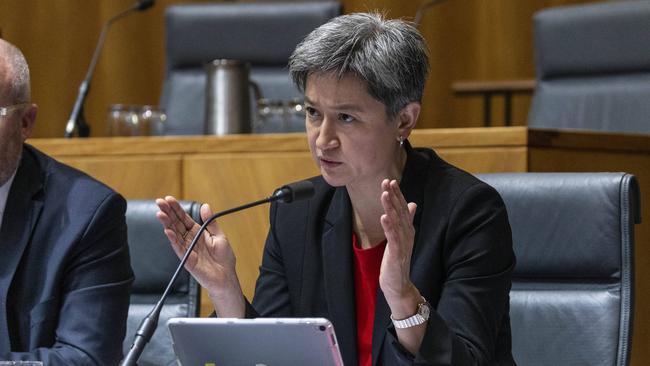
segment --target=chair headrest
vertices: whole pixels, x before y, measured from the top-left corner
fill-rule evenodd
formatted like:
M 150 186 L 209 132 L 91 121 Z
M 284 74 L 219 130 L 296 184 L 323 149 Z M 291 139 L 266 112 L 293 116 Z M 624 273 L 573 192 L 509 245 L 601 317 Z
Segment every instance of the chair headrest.
M 610 1 L 593 4 L 576 5 L 556 7 L 540 11 L 534 17 L 534 25 L 537 74 L 539 79 L 579 74 L 598 74 L 631 73 L 643 71 L 650 72 L 650 1 L 643 0 L 639 1 Z
M 340 4 L 336 2 L 322 2 L 251 3 L 229 3 L 174 5 L 167 8 L 166 15 L 166 46 L 168 69 L 174 69 L 186 67 L 196 67 L 217 58 L 243 60 L 259 65 L 268 65 L 279 64 L 285 66 L 296 45 L 310 32 L 340 13 Z
M 505 202 L 512 230 L 514 251 L 517 257 L 515 277 L 600 278 L 619 278 L 624 248 L 630 248 L 632 244 L 625 241 L 639 216 L 640 193 L 635 176 L 623 173 L 511 173 L 505 174 L 484 174 L 478 176 L 497 190 Z

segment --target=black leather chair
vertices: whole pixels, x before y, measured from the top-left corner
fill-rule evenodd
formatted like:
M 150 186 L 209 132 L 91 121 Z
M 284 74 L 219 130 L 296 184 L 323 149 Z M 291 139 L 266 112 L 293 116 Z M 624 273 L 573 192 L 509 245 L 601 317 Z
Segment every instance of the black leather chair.
M 635 1 L 609 1 L 592 4 L 575 5 L 552 8 L 538 12 L 534 17 L 534 36 L 537 79 L 537 85 L 528 118 L 528 126 L 542 128 L 560 128 L 617 132 L 650 133 L 650 43 L 650 0 Z
M 632 332 L 634 280 L 633 262 L 634 224 L 640 222 L 640 203 L 639 188 L 635 176 L 622 173 L 514 173 L 479 175 L 479 178 L 496 188 L 505 201 L 512 229 L 514 247 L 517 258 L 510 301 L 513 354 L 518 365 L 628 365 Z
M 132 266 L 135 274 L 128 317 L 127 331 L 123 346 L 124 354 L 128 352 L 140 323 L 156 304 L 179 263 L 179 259 L 173 251 L 163 231 L 162 226 L 156 218 L 157 207 L 152 200 L 128 200 L 126 218 L 128 229 L 128 239 Z M 175 283 L 161 313 L 157 329 L 142 355 L 138 364 L 144 366 L 176 365 L 176 358 L 173 352 L 171 338 L 166 323 L 168 319 L 175 317 L 199 317 L 200 297 L 200 289 L 198 284 L 186 271 L 182 271 Z M 200 203 L 183 201 L 181 206 L 198 222 Z
M 340 14 L 340 3 L 331 1 L 316 2 L 252 3 L 216 3 L 176 5 L 168 7 L 166 13 L 166 72 L 161 103 L 167 114 L 166 135 L 204 134 L 205 92 L 206 79 L 204 65 L 215 59 L 235 59 L 251 62 L 251 79 L 258 84 L 264 98 L 288 100 L 294 98 L 302 98 L 302 94 L 295 88 L 289 76 L 287 67 L 288 59 L 297 44 L 312 30 Z

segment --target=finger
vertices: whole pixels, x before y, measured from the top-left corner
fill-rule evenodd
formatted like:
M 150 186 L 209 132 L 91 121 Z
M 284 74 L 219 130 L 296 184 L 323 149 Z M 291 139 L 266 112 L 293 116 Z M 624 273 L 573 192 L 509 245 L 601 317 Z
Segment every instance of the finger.
M 393 260 L 398 260 L 394 263 L 402 263 L 402 265 L 408 272 L 408 267 L 412 253 L 413 247 L 413 238 L 406 231 L 401 228 L 398 228 L 390 222 L 387 215 L 385 214 L 381 216 L 380 221 L 387 241 L 386 248 L 384 255 L 385 257 L 387 252 Z
M 176 216 L 186 229 L 192 228 L 196 223 L 187 213 L 183 208 L 179 202 L 172 196 L 167 196 L 165 199 L 169 204 Z
M 394 189 L 392 186 L 392 180 L 384 179 L 381 184 L 382 188 L 382 205 L 386 213 L 397 216 L 401 215 L 400 211 L 404 209 L 400 207 L 399 199 L 396 198 Z M 385 197 L 384 194 L 388 194 Z
M 175 234 L 179 236 L 179 238 L 185 235 L 189 235 L 184 233 L 189 232 L 183 228 L 179 230 L 175 225 L 177 224 L 170 217 L 165 211 L 159 211 L 156 213 L 156 217 L 163 227 L 163 229 L 167 229 L 172 230 Z
M 206 228 L 207 232 L 212 235 L 224 235 L 217 222 L 214 219 Z M 213 214 L 209 204 L 206 203 L 201 206 L 200 211 L 201 218 L 204 222 L 208 220 Z
M 408 217 L 409 216 L 405 216 L 404 210 L 407 208 L 402 208 L 394 197 L 394 194 L 389 187 L 389 190 L 382 192 L 381 200 L 382 206 L 387 217 L 387 218 L 393 226 L 403 226 L 403 222 L 407 223 Z M 408 212 L 405 213 L 408 215 Z
M 398 238 L 396 230 L 398 229 L 400 222 L 400 218 L 398 213 L 392 201 L 390 191 L 384 191 L 381 196 L 381 200 L 382 206 L 384 210 L 384 214 L 380 218 L 380 222 L 385 233 L 386 237 L 389 241 L 393 241 Z
M 392 201 L 396 208 L 396 209 L 401 216 L 408 217 L 409 215 L 406 199 L 404 197 L 402 193 L 398 183 L 395 179 L 390 182 L 390 192 L 392 193 L 391 197 Z
M 169 217 L 166 213 L 162 211 L 158 211 L 156 214 L 156 217 L 158 220 L 163 226 L 163 228 L 173 229 L 173 226 Z
M 184 242 L 177 234 L 174 230 L 170 229 L 164 229 L 164 233 L 166 237 L 167 237 L 171 244 L 171 246 L 174 251 L 179 258 L 182 258 L 186 250 L 184 243 Z
M 180 235 L 185 235 L 185 232 L 190 230 L 197 224 L 186 212 L 181 206 L 179 202 L 175 198 L 171 196 L 167 196 L 165 199 L 171 208 L 170 217 L 174 227 Z
M 390 181 L 389 179 L 383 179 L 381 185 L 381 186 L 382 191 L 387 191 L 389 189 L 389 185 Z
M 417 204 L 413 202 L 411 202 L 407 205 L 410 216 L 410 220 L 412 224 L 417 208 Z
M 185 255 L 187 251 L 189 244 L 188 244 L 180 238 L 176 232 L 170 229 L 165 229 L 164 232 L 171 244 L 172 249 L 179 259 L 182 259 Z M 192 253 L 188 258 L 185 264 L 185 268 L 190 272 L 194 266 L 196 266 L 198 258 L 198 254 Z
M 179 233 L 174 226 L 174 223 L 169 214 L 174 215 L 167 201 L 163 199 L 156 199 L 156 203 L 161 211 L 156 212 L 156 217 L 163 227 L 163 232 L 167 237 L 175 251 L 184 248 L 184 241 L 182 238 L 183 234 Z M 180 249 L 176 248 L 180 246 Z
M 390 181 L 390 190 L 382 192 L 381 200 L 385 213 L 380 219 L 384 233 L 389 242 L 398 245 L 407 245 L 412 242 L 412 235 L 414 230 L 413 225 L 413 218 L 417 208 L 415 203 L 406 204 L 402 195 L 394 181 Z
M 178 217 L 172 206 L 175 201 L 177 205 L 176 199 L 168 195 L 165 199 L 157 199 L 156 203 L 161 211 L 160 210 L 161 215 L 157 215 L 165 227 L 173 230 L 182 235 L 187 231 L 185 227 Z
M 155 202 L 161 212 L 165 214 L 168 218 L 170 216 L 172 211 L 171 208 L 168 203 L 165 199 L 157 198 Z
M 387 214 L 383 214 L 380 218 L 380 222 L 384 231 L 384 234 L 387 240 L 387 246 L 399 248 L 400 238 L 399 234 L 395 228 L 395 227 Z

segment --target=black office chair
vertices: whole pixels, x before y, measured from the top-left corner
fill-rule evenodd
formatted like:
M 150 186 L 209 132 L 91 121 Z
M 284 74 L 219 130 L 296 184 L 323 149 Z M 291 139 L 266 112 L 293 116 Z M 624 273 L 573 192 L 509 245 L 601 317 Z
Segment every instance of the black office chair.
M 623 173 L 514 173 L 478 175 L 480 179 L 495 187 L 505 201 L 512 230 L 514 247 L 517 259 L 510 299 L 513 356 L 519 365 L 628 365 L 632 332 L 634 280 L 633 261 L 634 223 L 640 223 L 640 200 L 638 183 L 634 176 Z
M 298 43 L 314 29 L 340 14 L 340 3 L 331 1 L 314 2 L 254 3 L 214 3 L 174 5 L 166 9 L 166 75 L 164 83 L 161 104 L 167 113 L 166 134 L 173 135 L 204 134 L 204 128 L 206 79 L 204 65 L 214 59 L 235 59 L 251 62 L 251 79 L 258 84 L 264 97 L 271 99 L 289 100 L 293 98 L 302 98 L 302 94 L 294 86 L 289 76 L 287 65 L 289 57 Z M 255 131 L 257 132 L 281 132 L 277 131 Z M 299 125 L 304 129 L 304 122 Z
M 650 42 L 650 0 L 635 1 L 609 1 L 592 4 L 575 5 L 552 8 L 541 11 L 534 16 L 534 43 L 537 74 L 537 84 L 528 119 L 528 126 L 540 128 L 556 128 L 638 133 L 650 133 Z
M 156 304 L 179 263 L 179 259 L 173 251 L 163 231 L 162 226 L 156 218 L 157 207 L 152 200 L 128 200 L 126 216 L 131 262 L 135 276 L 133 285 L 127 325 L 127 331 L 123 346 L 124 354 L 128 352 L 140 323 Z M 200 286 L 186 271 L 182 271 L 175 283 L 171 292 L 162 310 L 157 328 L 151 340 L 142 354 L 138 364 L 144 366 L 176 365 L 176 358 L 173 352 L 171 338 L 166 323 L 168 319 L 175 317 L 199 317 L 200 299 Z M 196 202 L 182 201 L 182 206 L 198 223 L 200 219 L 199 212 L 200 204 Z

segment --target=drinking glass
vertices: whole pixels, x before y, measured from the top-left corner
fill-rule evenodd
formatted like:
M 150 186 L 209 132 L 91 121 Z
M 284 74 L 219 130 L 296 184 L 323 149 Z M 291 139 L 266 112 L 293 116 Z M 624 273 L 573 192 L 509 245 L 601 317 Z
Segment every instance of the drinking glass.
M 165 131 L 166 121 L 167 117 L 164 111 L 160 108 L 156 106 L 145 105 L 140 108 L 140 117 L 144 124 L 148 126 L 148 135 L 164 135 Z
M 286 116 L 285 116 L 287 127 L 288 132 L 305 132 L 305 123 L 306 113 L 304 107 L 304 100 L 300 98 L 295 98 L 290 100 L 286 104 Z
M 258 133 L 279 132 L 284 130 L 285 124 L 285 116 L 284 118 L 285 110 L 282 101 L 278 100 L 264 99 L 265 98 L 257 100 L 257 111 L 254 126 L 254 132 Z
M 108 136 L 139 136 L 160 135 L 164 134 L 166 115 L 163 110 L 155 106 L 145 105 L 134 105 L 114 104 L 110 106 L 107 118 Z
M 257 111 L 255 119 L 254 128 L 254 133 L 285 132 L 304 132 L 305 114 L 302 98 L 295 98 L 287 101 L 282 100 L 260 99 L 257 102 Z

